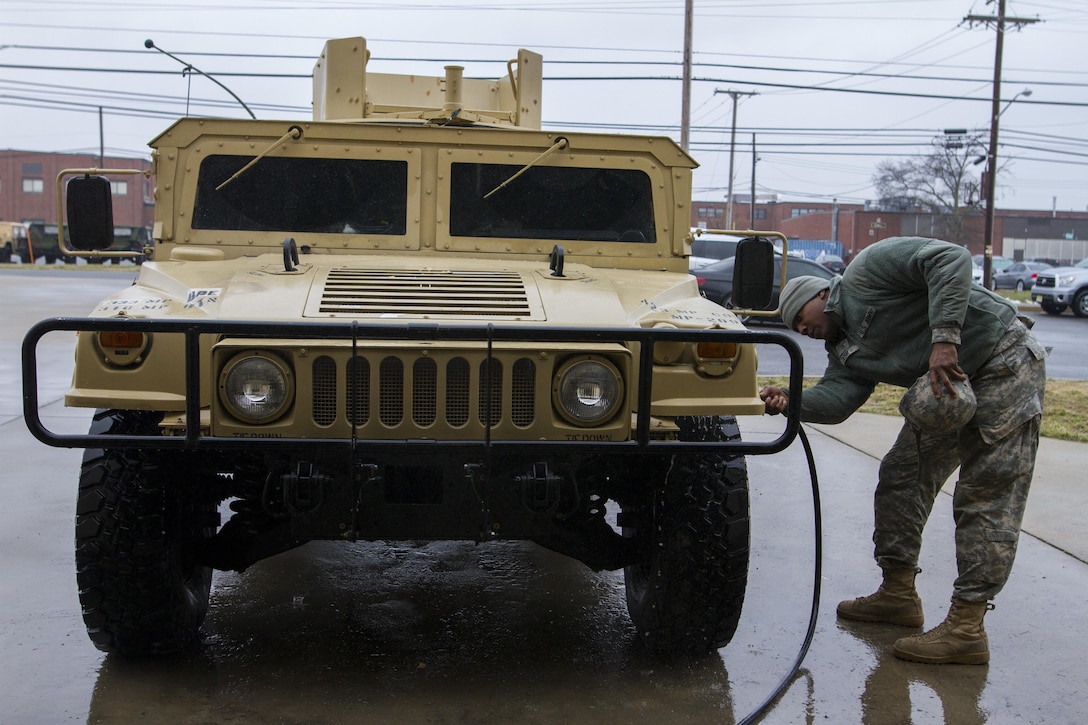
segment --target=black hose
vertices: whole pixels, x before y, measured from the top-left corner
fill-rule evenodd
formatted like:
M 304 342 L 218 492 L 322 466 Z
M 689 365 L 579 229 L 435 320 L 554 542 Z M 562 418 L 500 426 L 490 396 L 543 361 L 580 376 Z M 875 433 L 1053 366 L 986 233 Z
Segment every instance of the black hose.
M 817 623 L 822 572 L 822 522 L 818 480 L 812 449 L 803 427 L 799 427 L 798 433 L 806 454 L 810 475 L 814 513 L 815 557 L 812 601 L 808 628 L 801 648 L 790 670 L 768 697 L 751 713 L 737 723 L 739 725 L 748 725 L 755 722 L 771 707 L 786 690 L 796 677 L 811 644 Z

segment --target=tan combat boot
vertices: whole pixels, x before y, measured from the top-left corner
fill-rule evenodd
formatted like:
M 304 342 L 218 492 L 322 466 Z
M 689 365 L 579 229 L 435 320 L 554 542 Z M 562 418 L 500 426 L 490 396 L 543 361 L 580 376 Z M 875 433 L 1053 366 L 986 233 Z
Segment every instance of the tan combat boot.
M 922 634 L 900 639 L 895 642 L 894 653 L 897 658 L 915 662 L 941 664 L 984 664 L 989 661 L 988 640 L 983 623 L 984 614 L 994 606 L 986 602 L 972 602 L 953 598 L 949 612 L 945 620 L 935 628 Z
M 883 569 L 883 582 L 876 592 L 870 595 L 840 602 L 837 607 L 838 616 L 847 620 L 883 623 L 909 627 L 921 627 L 924 622 L 922 604 L 915 588 L 915 577 L 921 569 Z

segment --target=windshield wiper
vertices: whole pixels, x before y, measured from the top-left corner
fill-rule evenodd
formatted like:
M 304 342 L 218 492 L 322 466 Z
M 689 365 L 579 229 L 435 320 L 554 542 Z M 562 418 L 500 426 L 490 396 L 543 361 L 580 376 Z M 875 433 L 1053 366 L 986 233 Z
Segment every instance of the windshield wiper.
M 564 137 L 559 137 L 551 147 L 539 156 L 491 191 L 485 194 L 483 198 L 488 198 L 495 193 L 509 184 L 532 167 L 536 165 L 555 152 L 566 148 L 569 144 L 568 140 Z
M 292 125 L 286 134 L 272 144 L 235 173 L 230 177 L 215 187 L 216 192 L 220 190 L 228 184 L 240 176 L 263 158 L 290 140 L 296 140 L 302 137 L 303 131 L 301 127 L 297 125 Z

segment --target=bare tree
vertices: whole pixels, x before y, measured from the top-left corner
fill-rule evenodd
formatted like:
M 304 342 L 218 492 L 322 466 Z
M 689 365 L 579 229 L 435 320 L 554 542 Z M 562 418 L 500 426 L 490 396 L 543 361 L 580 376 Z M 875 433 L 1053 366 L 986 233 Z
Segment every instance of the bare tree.
M 872 181 L 880 196 L 880 207 L 905 211 L 913 208 L 935 216 L 934 233 L 949 241 L 964 244 L 964 222 L 967 217 L 979 214 L 982 189 L 981 181 L 973 172 L 976 162 L 986 154 L 985 140 L 981 133 L 944 135 L 933 139 L 930 153 L 923 157 L 900 162 L 884 161 L 878 164 Z

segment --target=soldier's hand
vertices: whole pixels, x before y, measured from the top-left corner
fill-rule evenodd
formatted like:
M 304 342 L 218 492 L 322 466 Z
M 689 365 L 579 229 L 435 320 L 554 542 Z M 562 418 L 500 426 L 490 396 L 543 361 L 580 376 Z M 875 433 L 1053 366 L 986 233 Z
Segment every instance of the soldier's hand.
M 958 348 L 954 343 L 933 343 L 929 366 L 930 380 L 935 397 L 939 398 L 943 389 L 948 391 L 951 396 L 957 397 L 952 385 L 952 380 L 965 380 L 967 376 L 958 363 Z
M 788 407 L 789 399 L 786 391 L 775 386 L 765 386 L 759 391 L 759 395 L 765 404 L 765 412 L 770 415 L 779 414 L 785 414 Z

